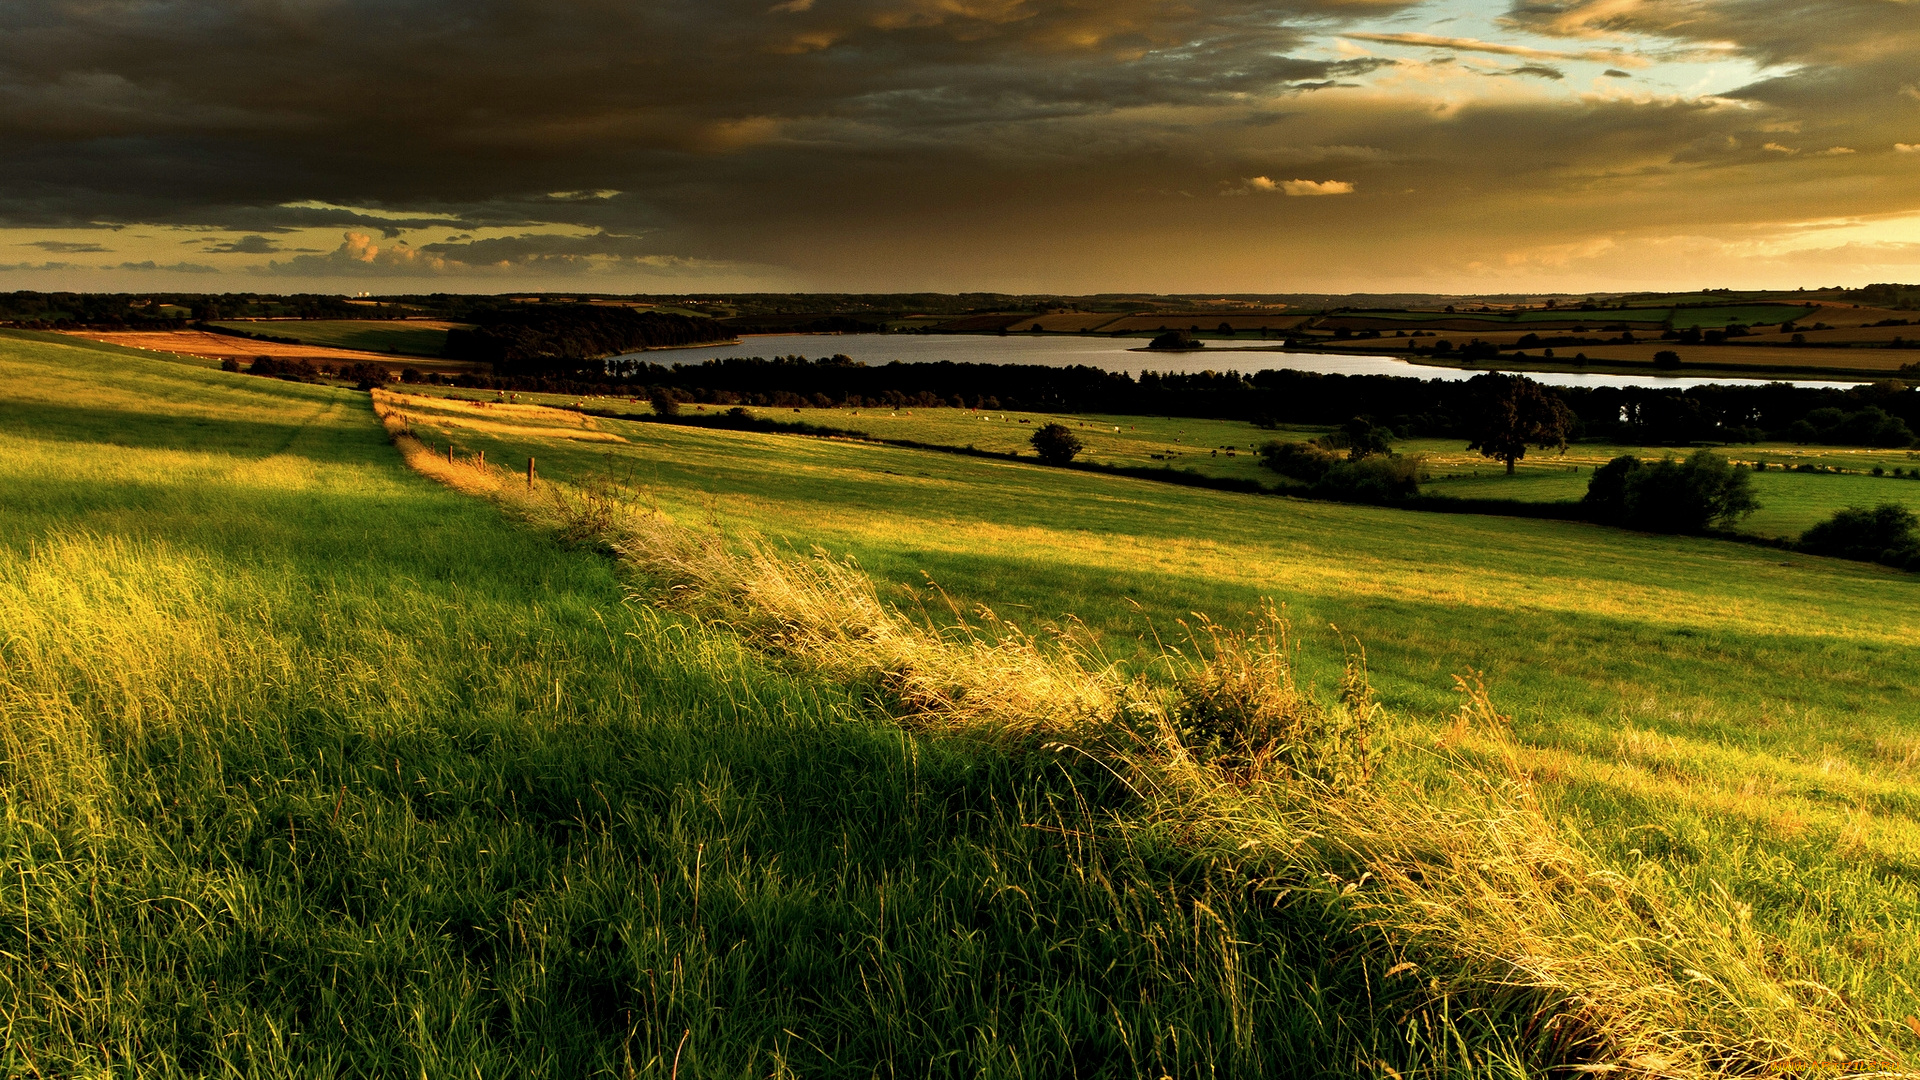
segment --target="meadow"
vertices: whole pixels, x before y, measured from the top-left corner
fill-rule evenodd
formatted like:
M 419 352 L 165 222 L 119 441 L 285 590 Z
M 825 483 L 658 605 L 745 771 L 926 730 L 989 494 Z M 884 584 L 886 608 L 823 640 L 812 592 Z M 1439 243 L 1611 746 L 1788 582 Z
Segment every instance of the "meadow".
M 1061 423 L 1086 445 L 1080 459 L 1114 466 L 1190 470 L 1207 476 L 1278 485 L 1285 481 L 1260 465 L 1257 447 L 1270 440 L 1311 440 L 1327 433 L 1329 428 L 1285 425 L 1267 429 L 1244 421 L 943 408 L 888 408 L 780 410 L 752 409 L 753 415 L 862 432 L 875 438 L 1031 456 L 1030 436 L 1041 424 Z M 1920 481 L 1891 476 L 1893 469 L 1920 471 L 1920 451 L 1769 443 L 1718 446 L 1717 451 L 1739 463 L 1765 462 L 1770 466 L 1752 477 L 1762 509 L 1732 527 L 1766 538 L 1793 537 L 1842 508 L 1896 502 L 1920 511 Z M 1587 441 L 1573 443 L 1564 451 L 1530 451 L 1509 477 L 1503 464 L 1470 451 L 1457 439 L 1419 438 L 1396 441 L 1395 452 L 1421 455 L 1430 475 L 1424 492 L 1464 498 L 1543 502 L 1580 500 L 1595 469 L 1617 456 L 1631 454 L 1647 460 L 1686 455 L 1689 449 Z M 650 407 L 630 400 L 516 393 L 513 401 L 610 413 L 650 414 Z M 456 400 L 491 401 L 493 394 L 440 388 L 415 388 L 416 392 Z M 684 408 L 692 416 L 719 414 L 723 407 L 689 405 Z M 1839 472 L 1793 472 L 1798 465 Z
M 1324 686 L 1335 681 L 1341 640 L 1363 643 L 1383 702 L 1414 725 L 1442 728 L 1454 702 L 1450 675 L 1479 670 L 1514 717 L 1530 768 L 1566 826 L 1623 864 L 1651 863 L 1703 893 L 1722 888 L 1752 909 L 1754 921 L 1818 960 L 1821 982 L 1900 1017 L 1919 1014 L 1920 829 L 1915 823 L 1920 711 L 1908 689 L 1920 678 L 1920 657 L 1911 648 L 1920 580 L 1894 571 L 1702 539 L 1648 536 L 1573 523 L 1398 512 L 1187 489 L 1142 481 L 831 440 L 595 420 L 621 443 L 595 444 L 495 437 L 468 419 L 487 410 L 422 403 L 415 430 L 511 465 L 536 452 L 548 475 L 634 486 L 671 513 L 753 531 L 789 546 L 852 556 L 903 604 L 942 619 L 946 604 L 983 605 L 1037 627 L 1074 618 L 1113 656 L 1150 656 L 1152 639 L 1178 641 L 1193 612 L 1244 624 L 1264 596 L 1284 604 L 1305 647 L 1300 667 Z M 1848 478 L 1791 476 L 1812 485 Z
M 10 337 L 0 340 L 0 645 L 4 746 L 0 958 L 9 1070 L 22 1073 L 560 1075 L 1527 1075 L 1623 1002 L 1670 1019 L 1653 1050 L 1592 1062 L 1650 1076 L 1812 1071 L 1811 1057 L 1888 1060 L 1920 1054 L 1920 762 L 1914 578 L 1887 570 L 1700 539 L 1644 536 L 1563 522 L 1425 514 L 1236 494 L 876 444 L 609 420 L 515 404 L 382 394 L 414 460 L 453 486 L 408 472 L 365 395 Z M 1203 800 L 1128 787 L 1141 773 L 903 721 L 880 673 L 844 679 L 770 645 L 796 635 L 795 611 L 662 609 L 642 549 L 595 525 L 606 506 L 741 544 L 758 534 L 794 567 L 850 557 L 928 635 L 991 610 L 1051 641 L 1050 624 L 1147 684 L 1173 681 L 1223 633 L 1259 629 L 1263 599 L 1285 605 L 1288 664 L 1308 701 L 1333 698 L 1362 647 L 1382 724 L 1381 795 L 1318 806 L 1309 789 L 1218 786 Z M 1516 847 L 1546 854 L 1531 923 L 1499 923 L 1501 896 L 1431 891 L 1488 885 Z M 1299 861 L 1327 834 L 1397 855 L 1357 867 Z M 1463 711 L 1453 677 L 1478 671 L 1492 695 Z M 1181 420 L 1176 444 L 1238 435 Z M 1537 951 L 1523 981 L 1506 964 L 1515 945 Z M 1622 960 L 1645 938 L 1658 971 Z M 1367 813 L 1374 847 L 1339 813 Z
M 727 634 L 634 600 L 606 556 L 406 470 L 360 393 L 258 379 L 94 349 L 9 338 L 0 344 L 0 801 L 0 1067 L 9 1075 L 485 1076 L 1202 1075 L 1223 1064 L 1249 1075 L 1285 1069 L 1349 1076 L 1379 1061 L 1483 1074 L 1503 1044 L 1495 1031 L 1464 1061 L 1442 1040 L 1471 1024 L 1398 1030 L 1410 1013 L 1354 995 L 1382 966 L 1366 953 L 1325 951 L 1325 925 L 1286 918 L 1238 876 L 1148 836 L 1081 842 L 1110 819 L 1100 778 L 975 744 L 907 735 L 859 691 L 771 666 Z

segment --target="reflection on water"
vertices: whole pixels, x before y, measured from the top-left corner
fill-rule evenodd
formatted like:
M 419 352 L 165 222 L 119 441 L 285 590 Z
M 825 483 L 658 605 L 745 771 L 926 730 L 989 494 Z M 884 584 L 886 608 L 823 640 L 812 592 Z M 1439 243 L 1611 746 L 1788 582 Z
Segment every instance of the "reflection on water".
M 1483 372 L 1424 366 L 1389 357 L 1277 351 L 1222 344 L 1191 352 L 1141 352 L 1142 339 L 1111 337 L 851 334 L 847 335 L 766 335 L 745 337 L 740 344 L 652 351 L 634 356 L 658 364 L 696 364 L 714 358 L 798 355 L 814 358 L 843 354 L 867 364 L 953 362 L 1059 366 L 1086 365 L 1136 375 L 1145 370 L 1174 373 L 1284 369 L 1356 375 L 1388 375 L 1455 381 L 1471 378 Z M 1558 386 L 1656 386 L 1682 389 L 1712 383 L 1790 382 L 1799 386 L 1849 387 L 1858 381 L 1679 377 L 1585 373 L 1528 373 L 1535 381 Z

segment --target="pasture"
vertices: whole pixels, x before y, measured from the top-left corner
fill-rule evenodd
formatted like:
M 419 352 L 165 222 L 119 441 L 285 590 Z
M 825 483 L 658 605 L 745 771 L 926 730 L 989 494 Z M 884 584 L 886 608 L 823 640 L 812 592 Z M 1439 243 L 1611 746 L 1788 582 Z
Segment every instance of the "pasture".
M 1281 486 L 1285 481 L 1260 465 L 1257 447 L 1270 440 L 1310 440 L 1327 433 L 1328 428 L 1289 426 L 1266 428 L 1240 421 L 968 409 L 884 408 L 788 410 L 752 409 L 754 415 L 862 432 L 876 438 L 1031 456 L 1031 432 L 1050 421 L 1068 426 L 1085 445 L 1081 460 L 1117 466 L 1190 470 L 1204 475 Z M 1763 507 L 1734 528 L 1763 537 L 1793 537 L 1841 508 L 1899 501 L 1920 511 L 1920 481 L 1891 476 L 1893 469 L 1920 471 L 1920 451 L 1761 443 L 1720 446 L 1716 450 L 1737 463 L 1766 462 L 1771 468 L 1752 477 Z M 1508 477 L 1502 464 L 1467 450 L 1460 439 L 1416 438 L 1395 442 L 1396 452 L 1423 456 L 1430 478 L 1423 491 L 1462 498 L 1557 501 L 1581 499 L 1594 469 L 1625 453 L 1654 461 L 1665 455 L 1685 456 L 1689 449 L 1587 441 L 1572 443 L 1565 452 L 1533 450 Z M 604 412 L 650 414 L 649 406 L 629 400 L 515 393 L 514 401 Z M 490 402 L 495 395 L 447 388 L 414 387 L 414 396 Z M 687 405 L 689 415 L 718 415 L 724 407 Z M 1797 466 L 1839 470 L 1839 474 L 1795 472 Z

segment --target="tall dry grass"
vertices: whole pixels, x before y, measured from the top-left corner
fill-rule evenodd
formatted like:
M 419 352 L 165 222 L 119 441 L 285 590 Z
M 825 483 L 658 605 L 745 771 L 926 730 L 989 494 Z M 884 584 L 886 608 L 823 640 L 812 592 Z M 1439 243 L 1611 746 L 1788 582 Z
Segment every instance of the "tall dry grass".
M 1462 681 L 1463 704 L 1453 730 L 1439 747 L 1389 739 L 1357 657 L 1333 702 L 1295 683 L 1284 621 L 1270 610 L 1252 632 L 1232 633 L 1204 624 L 1165 658 L 1165 678 L 1126 674 L 1069 629 L 1040 639 L 981 609 L 955 629 L 940 631 L 885 603 L 859 567 L 824 556 L 796 557 L 755 539 L 688 527 L 615 492 L 515 485 L 477 464 L 447 463 L 426 452 L 389 408 L 382 417 L 410 464 L 463 490 L 490 493 L 525 517 L 615 552 L 638 578 L 637 596 L 728 627 L 761 650 L 844 681 L 870 686 L 906 726 L 1094 762 L 1137 795 L 1137 811 L 1108 822 L 1114 830 L 1157 830 L 1221 859 L 1292 904 L 1320 905 L 1332 946 L 1378 951 L 1378 980 L 1364 991 L 1406 999 L 1410 1018 L 1474 1011 L 1517 1031 L 1537 1067 L 1660 1077 L 1903 1072 L 1900 1020 L 1867 1015 L 1811 976 L 1812 967 L 1753 927 L 1743 906 L 1723 893 L 1702 895 L 1677 888 L 1652 861 L 1625 867 L 1603 865 L 1542 810 L 1504 720 L 1478 681 Z
M 169 742 L 181 753 L 205 750 L 206 729 L 182 718 L 214 715 L 251 696 L 242 691 L 281 680 L 290 660 L 272 636 L 236 634 L 226 597 L 210 596 L 205 561 L 158 545 L 100 536 L 55 536 L 33 546 L 24 559 L 0 561 L 0 770 L 11 796 L 32 802 L 40 812 L 78 825 L 102 816 L 97 802 L 112 792 L 107 759 L 129 747 Z

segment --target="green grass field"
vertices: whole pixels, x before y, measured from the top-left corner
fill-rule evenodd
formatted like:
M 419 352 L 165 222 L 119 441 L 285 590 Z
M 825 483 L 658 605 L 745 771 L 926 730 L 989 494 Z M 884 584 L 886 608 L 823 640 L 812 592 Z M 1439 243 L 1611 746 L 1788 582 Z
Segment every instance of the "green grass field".
M 1104 819 L 1098 778 L 1015 760 L 984 747 L 905 736 L 857 692 L 768 668 L 725 635 L 630 602 L 609 562 L 406 471 L 360 395 L 57 345 L 0 342 L 0 713 L 6 722 L 0 773 L 0 1062 L 8 1075 L 672 1076 L 867 1075 L 1200 1075 L 1221 1062 L 1249 1075 L 1301 1068 L 1336 1075 L 1432 1055 L 1343 993 L 1366 956 L 1332 955 L 1229 875 L 1147 841 L 1071 842 Z
M 1360 932 L 1231 847 L 1202 844 L 1098 768 L 900 729 L 872 691 L 749 650 L 726 629 L 635 602 L 607 557 L 406 471 L 363 396 L 10 337 L 0 341 L 0 703 L 6 722 L 0 798 L 0 996 L 10 1073 L 651 1075 L 1015 1076 L 1521 1075 L 1540 1032 L 1513 1028 L 1511 987 L 1425 1000 L 1385 937 Z M 1567 843 L 1659 895 L 1721 904 L 1740 925 L 1706 953 L 1747 947 L 1792 978 L 1756 1032 L 1838 999 L 1875 1017 L 1874 1054 L 1920 1054 L 1920 847 L 1919 579 L 1882 569 L 1699 539 L 1650 537 L 1569 523 L 1425 514 L 1252 496 L 856 442 L 694 429 L 405 397 L 413 431 L 429 445 L 592 490 L 624 491 L 684 520 L 856 558 L 899 606 L 952 621 L 930 578 L 962 609 L 982 603 L 1033 628 L 1077 616 L 1113 658 L 1145 664 L 1199 614 L 1244 627 L 1264 597 L 1287 605 L 1304 677 L 1331 691 L 1355 641 L 1390 712 L 1390 777 L 1430 778 L 1454 729 L 1452 675 L 1480 670 L 1515 723 L 1514 769 Z M 1241 434 L 1183 420 L 1171 433 L 1102 432 L 1115 455 Z M 938 417 L 971 440 L 1024 438 L 1031 424 Z
M 447 336 L 445 324 L 420 325 L 388 320 L 275 320 L 264 322 L 222 322 L 215 325 L 257 334 L 296 339 L 305 344 L 371 352 L 435 358 L 441 357 Z
M 1260 465 L 1256 447 L 1270 440 L 1311 440 L 1330 429 L 1285 426 L 1271 430 L 1240 421 L 951 409 L 774 409 L 749 410 L 757 415 L 863 432 L 874 437 L 999 452 L 1032 453 L 1028 439 L 1038 426 L 1051 422 L 1067 425 L 1086 446 L 1080 459 L 1110 465 L 1191 470 L 1210 476 L 1279 484 L 1282 479 Z M 1844 507 L 1899 502 L 1920 511 L 1920 480 L 1891 477 L 1893 468 L 1920 470 L 1920 451 L 1765 443 L 1722 446 L 1716 449 L 1736 462 L 1765 461 L 1772 468 L 1753 477 L 1763 508 L 1735 527 L 1763 537 L 1795 536 Z M 1460 440 L 1421 438 L 1396 443 L 1397 452 L 1422 455 L 1432 479 L 1423 490 L 1455 497 L 1552 501 L 1581 499 L 1594 469 L 1625 453 L 1654 460 L 1666 455 L 1684 456 L 1689 449 L 1592 442 L 1575 443 L 1564 452 L 1531 451 L 1510 477 L 1502 464 L 1467 450 Z M 619 399 L 585 399 L 561 395 L 515 394 L 514 401 L 617 412 L 650 413 L 646 405 Z M 442 388 L 416 388 L 419 392 L 460 400 L 493 400 L 495 394 Z M 1794 473 L 1798 464 L 1843 470 L 1851 475 Z M 687 406 L 690 415 L 717 414 L 723 407 Z M 1887 476 L 1866 475 L 1879 466 Z
M 1146 482 L 843 442 L 600 421 L 626 443 L 590 446 L 494 437 L 454 422 L 436 428 L 427 409 L 417 430 L 512 464 L 532 449 L 553 476 L 604 476 L 642 487 L 668 510 L 855 557 L 907 603 L 927 602 L 923 573 L 964 605 L 979 602 L 1037 623 L 1076 615 L 1117 655 L 1137 650 L 1144 634 L 1175 638 L 1189 611 L 1242 620 L 1266 596 L 1284 603 L 1308 645 L 1306 667 L 1331 682 L 1338 630 L 1366 645 L 1376 680 L 1393 710 L 1438 725 L 1452 703 L 1449 675 L 1479 669 L 1511 709 L 1558 809 L 1591 842 L 1627 861 L 1651 859 L 1700 890 L 1726 888 L 1754 907 L 1755 919 L 1820 958 L 1823 981 L 1878 1000 L 1891 1015 L 1920 1013 L 1910 986 L 1920 980 L 1919 706 L 1907 689 L 1920 680 L 1920 654 L 1913 649 L 1920 578 L 1879 568 L 1698 539 L 1647 536 L 1580 524 L 1399 512 L 1193 490 Z M 1791 476 L 1810 485 L 1848 478 Z

